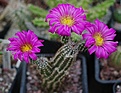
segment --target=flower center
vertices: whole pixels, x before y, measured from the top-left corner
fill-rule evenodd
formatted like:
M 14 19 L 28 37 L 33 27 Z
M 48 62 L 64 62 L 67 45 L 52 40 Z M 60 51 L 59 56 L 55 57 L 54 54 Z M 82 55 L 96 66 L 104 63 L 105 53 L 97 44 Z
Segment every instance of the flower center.
M 95 44 L 98 46 L 102 46 L 104 42 L 104 39 L 103 39 L 101 34 L 100 33 L 96 33 L 95 35 L 94 33 Z
M 60 21 L 62 23 L 60 24 L 71 26 L 74 24 L 74 19 L 72 17 L 68 16 L 63 16 L 65 17 L 62 17 Z
M 21 47 L 21 51 L 24 52 L 30 51 L 32 48 L 33 47 L 29 44 L 25 44 Z

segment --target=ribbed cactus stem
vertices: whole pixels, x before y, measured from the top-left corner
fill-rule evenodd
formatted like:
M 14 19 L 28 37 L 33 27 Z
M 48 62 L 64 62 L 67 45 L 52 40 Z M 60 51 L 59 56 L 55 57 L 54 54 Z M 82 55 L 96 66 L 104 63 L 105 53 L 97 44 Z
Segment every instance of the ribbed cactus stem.
M 49 91 L 49 93 L 56 91 L 57 88 L 58 90 L 59 85 L 60 87 L 61 82 L 68 73 L 68 70 L 69 68 L 73 63 L 76 59 L 77 55 L 79 51 L 84 49 L 84 44 L 82 43 L 76 43 L 70 42 L 66 44 L 61 47 L 57 52 L 54 57 L 50 60 L 49 61 L 45 58 L 40 57 L 35 63 L 37 64 L 38 68 L 38 69 L 40 72 L 41 73 L 43 82 L 42 83 L 45 89 Z

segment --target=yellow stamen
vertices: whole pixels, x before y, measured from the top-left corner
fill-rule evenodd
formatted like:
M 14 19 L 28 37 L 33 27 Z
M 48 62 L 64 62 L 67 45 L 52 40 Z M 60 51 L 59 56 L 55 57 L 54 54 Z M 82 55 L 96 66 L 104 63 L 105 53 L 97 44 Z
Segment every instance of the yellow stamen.
M 21 46 L 21 51 L 24 52 L 30 51 L 32 48 L 33 47 L 29 44 L 24 44 L 26 45 Z
M 62 17 L 60 21 L 62 23 L 60 24 L 71 26 L 74 24 L 74 19 L 72 17 L 68 16 L 63 16 L 65 17 Z
M 104 42 L 104 39 L 103 39 L 101 34 L 100 33 L 96 33 L 95 35 L 94 33 L 95 44 L 98 46 L 102 46 Z

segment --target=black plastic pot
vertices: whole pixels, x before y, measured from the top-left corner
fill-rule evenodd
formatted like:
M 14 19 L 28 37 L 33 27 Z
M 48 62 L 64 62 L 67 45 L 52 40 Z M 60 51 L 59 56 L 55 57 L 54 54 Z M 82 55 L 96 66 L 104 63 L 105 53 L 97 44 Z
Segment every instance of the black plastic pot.
M 105 89 L 97 93 L 114 93 L 113 90 L 114 83 L 115 84 L 121 82 L 121 80 L 102 80 L 100 77 L 100 73 L 101 67 L 100 62 L 98 58 L 95 58 L 95 77 L 96 81 L 100 83 L 104 88 L 105 85 Z
M 21 62 L 20 66 L 17 70 L 17 73 L 11 87 L 8 93 L 26 93 L 26 69 L 27 67 L 26 62 Z
M 118 29 L 114 28 L 114 25 L 115 22 L 113 18 L 112 18 L 109 23 L 109 27 L 112 28 L 113 28 L 116 30 L 116 35 L 114 40 L 117 41 L 121 41 L 121 29 Z
M 121 92 L 121 81 L 116 83 L 113 85 L 113 93 L 117 93 L 118 88 L 117 87 L 119 84 L 120 90 Z
M 43 44 L 44 46 L 40 48 L 41 50 L 41 55 L 42 53 L 47 54 L 52 54 L 56 53 L 56 52 L 62 45 L 62 43 L 55 41 L 49 40 L 39 37 L 40 40 L 44 40 Z
M 82 76 L 81 74 L 82 80 L 82 86 L 83 92 L 81 93 L 88 93 L 88 82 L 87 69 L 87 65 L 85 64 L 87 64 L 85 56 L 84 56 L 80 54 L 77 56 L 77 59 L 80 59 L 82 64 L 81 63 L 82 68 L 81 72 L 82 70 Z M 52 57 L 54 54 L 38 54 L 38 56 Z
M 78 58 L 82 60 L 82 83 L 83 93 L 88 93 L 88 83 L 87 70 L 86 59 L 83 55 L 79 55 Z
M 110 8 L 112 12 L 112 16 L 108 24 L 109 27 L 112 28 L 113 28 L 116 30 L 116 34 L 115 41 L 121 41 L 121 37 L 120 39 L 121 35 L 121 29 L 118 29 L 114 28 L 114 26 L 115 22 L 116 22 L 113 15 L 114 11 L 115 11 L 114 6 L 110 6 L 112 7 Z

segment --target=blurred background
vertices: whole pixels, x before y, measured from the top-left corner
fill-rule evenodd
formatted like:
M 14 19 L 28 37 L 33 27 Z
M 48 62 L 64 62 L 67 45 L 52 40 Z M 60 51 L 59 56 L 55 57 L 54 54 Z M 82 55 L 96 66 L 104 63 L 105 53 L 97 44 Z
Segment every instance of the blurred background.
M 14 93 L 9 91 L 12 85 L 16 75 L 21 62 L 17 60 L 14 60 L 9 51 L 6 51 L 6 48 L 9 43 L 9 42 L 7 39 L 15 35 L 16 32 L 24 30 L 26 31 L 30 29 L 34 31 L 37 36 L 41 39 L 52 41 L 51 43 L 59 42 L 58 43 L 58 45 L 61 46 L 60 42 L 60 38 L 58 35 L 49 33 L 48 31 L 49 27 L 48 23 L 45 22 L 45 18 L 48 13 L 48 11 L 59 4 L 64 3 L 68 3 L 72 4 L 76 7 L 80 7 L 84 8 L 85 12 L 87 16 L 87 20 L 91 22 L 92 22 L 96 19 L 99 19 L 105 23 L 110 27 L 114 28 L 116 31 L 117 35 L 115 39 L 117 42 L 117 40 L 120 41 L 121 39 L 121 0 L 0 0 L 0 93 Z M 39 91 L 37 92 L 31 92 L 34 93 L 42 93 Z M 32 78 L 30 77 L 27 79 L 31 80 Z M 27 75 L 30 75 L 30 73 L 27 73 Z M 36 73 L 34 72 L 33 72 L 34 74 Z M 20 72 L 21 74 L 21 69 Z M 18 92 L 17 92 L 16 93 L 20 93 Z

